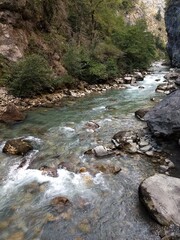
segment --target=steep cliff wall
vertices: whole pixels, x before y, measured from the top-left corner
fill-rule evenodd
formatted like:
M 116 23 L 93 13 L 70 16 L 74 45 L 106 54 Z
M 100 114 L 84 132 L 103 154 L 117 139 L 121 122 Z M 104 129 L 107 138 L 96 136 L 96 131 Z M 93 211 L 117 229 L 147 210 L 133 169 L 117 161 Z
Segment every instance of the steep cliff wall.
M 173 67 L 180 67 L 180 1 L 178 0 L 171 0 L 169 3 L 168 8 L 167 6 L 166 14 L 165 18 L 167 31 L 168 35 L 168 43 L 167 48 L 171 63 Z
M 166 35 L 165 20 L 164 22 L 165 9 L 166 1 L 164 0 L 138 0 L 133 11 L 126 17 L 128 17 L 130 22 L 133 22 L 138 19 L 143 18 L 146 20 L 149 30 L 162 41 L 165 43 L 166 43 L 167 39 Z

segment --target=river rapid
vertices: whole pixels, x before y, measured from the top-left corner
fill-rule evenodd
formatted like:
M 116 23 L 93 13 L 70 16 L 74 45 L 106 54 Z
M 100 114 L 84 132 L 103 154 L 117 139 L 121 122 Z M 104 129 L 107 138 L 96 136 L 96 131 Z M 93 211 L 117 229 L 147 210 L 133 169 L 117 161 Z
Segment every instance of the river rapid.
M 139 202 L 138 195 L 138 187 L 141 181 L 155 173 L 155 167 L 152 162 L 142 155 L 130 155 L 110 156 L 101 159 L 85 155 L 84 152 L 99 145 L 106 145 L 110 144 L 112 136 L 119 131 L 123 130 L 142 129 L 147 126 L 134 117 L 134 112 L 140 108 L 153 106 L 154 102 L 150 101 L 151 98 L 159 99 L 163 96 L 159 93 L 155 93 L 155 88 L 159 83 L 164 81 L 164 76 L 169 69 L 156 62 L 151 69 L 151 73 L 146 76 L 143 82 L 139 82 L 137 86 L 129 86 L 124 90 L 112 90 L 100 95 L 93 94 L 76 100 L 66 99 L 62 107 L 48 109 L 40 108 L 29 112 L 27 121 L 11 126 L 0 124 L 0 240 L 7 240 L 132 240 L 156 240 L 160 239 L 159 233 L 163 228 L 150 218 Z M 42 175 L 38 168 L 43 165 L 55 167 L 62 161 L 80 167 L 90 168 L 96 162 L 106 163 L 111 162 L 120 164 L 122 170 L 116 175 L 100 173 L 93 175 L 87 172 L 81 173 L 75 173 L 62 169 L 58 169 L 58 178 Z M 1 152 L 6 140 L 16 137 L 24 137 L 32 142 L 34 150 L 24 157 L 9 156 Z M 60 196 L 69 198 L 70 204 L 59 211 L 50 204 L 53 198 Z M 94 121 L 101 127 L 94 130 L 86 128 L 87 121 Z M 22 168 L 17 168 L 25 157 L 26 163 Z M 145 87 L 140 89 L 141 85 Z

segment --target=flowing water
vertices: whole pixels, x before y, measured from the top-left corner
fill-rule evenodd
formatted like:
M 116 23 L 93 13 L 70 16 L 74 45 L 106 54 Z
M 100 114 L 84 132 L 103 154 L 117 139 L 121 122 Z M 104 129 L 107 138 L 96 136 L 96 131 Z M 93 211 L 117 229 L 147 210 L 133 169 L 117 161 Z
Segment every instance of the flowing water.
M 101 159 L 90 156 L 84 155 L 85 151 L 98 145 L 106 145 L 110 143 L 113 135 L 121 130 L 140 129 L 146 126 L 135 118 L 134 113 L 137 109 L 154 105 L 150 98 L 160 98 L 161 96 L 154 91 L 158 83 L 156 79 L 162 82 L 167 69 L 157 62 L 152 69 L 152 73 L 146 76 L 144 81 L 137 85 L 144 85 L 144 89 L 130 86 L 125 90 L 112 90 L 100 95 L 91 95 L 84 98 L 73 100 L 66 100 L 63 107 L 50 109 L 39 109 L 29 112 L 27 120 L 23 123 L 11 126 L 0 125 L 0 204 L 0 240 L 8 240 L 80 240 L 153 240 L 160 239 L 159 234 L 161 227 L 151 219 L 142 207 L 138 199 L 138 186 L 143 179 L 154 174 L 155 170 L 151 162 L 142 156 L 130 156 L 125 154 L 121 156 L 111 156 Z M 62 169 L 58 169 L 58 177 L 56 178 L 44 175 L 37 169 L 44 164 L 55 168 L 61 161 L 74 164 L 74 166 L 91 168 L 94 163 L 99 162 L 105 163 L 109 162 L 121 164 L 122 171 L 116 175 L 99 173 L 95 175 L 88 173 L 75 173 Z M 32 141 L 34 148 L 26 157 L 10 156 L 2 153 L 2 149 L 6 140 L 15 137 L 24 137 Z M 58 210 L 50 204 L 51 200 L 59 195 L 68 198 L 71 203 L 63 209 Z M 101 126 L 94 131 L 86 128 L 86 123 L 92 120 Z M 27 163 L 21 168 L 17 168 L 24 158 Z

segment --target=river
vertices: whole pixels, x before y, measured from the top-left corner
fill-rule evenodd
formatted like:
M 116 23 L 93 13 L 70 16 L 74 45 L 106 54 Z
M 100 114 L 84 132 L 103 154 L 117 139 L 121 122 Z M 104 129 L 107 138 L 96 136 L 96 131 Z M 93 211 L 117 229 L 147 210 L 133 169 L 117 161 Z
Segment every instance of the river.
M 62 107 L 48 109 L 40 108 L 29 112 L 27 121 L 12 126 L 0 125 L 0 149 L 1 151 L 7 139 L 18 137 L 24 137 L 32 141 L 34 148 L 26 157 L 26 165 L 22 168 L 18 168 L 24 157 L 9 156 L 0 151 L 0 240 L 125 240 L 160 240 L 159 233 L 162 229 L 157 223 L 152 220 L 141 206 L 138 197 L 138 186 L 143 179 L 155 173 L 155 166 L 144 156 L 131 155 L 111 156 L 100 159 L 90 156 L 84 155 L 85 151 L 98 145 L 106 145 L 110 144 L 112 136 L 120 130 L 143 129 L 146 125 L 135 118 L 133 113 L 138 109 L 153 106 L 154 102 L 150 101 L 151 98 L 159 99 L 163 96 L 155 92 L 156 86 L 163 81 L 167 70 L 161 63 L 155 63 L 151 69 L 151 73 L 146 76 L 143 82 L 139 82 L 137 86 L 129 86 L 124 90 L 112 90 L 100 95 L 94 94 L 75 100 L 66 99 Z M 121 164 L 122 171 L 116 175 L 99 173 L 95 175 L 88 173 L 75 173 L 62 169 L 58 169 L 58 178 L 53 178 L 42 174 L 38 169 L 41 165 L 47 165 L 55 168 L 61 161 L 70 163 L 74 166 L 91 168 L 95 162 L 112 162 Z M 49 202 L 56 196 L 64 196 L 72 203 L 60 212 L 56 211 Z M 101 126 L 94 131 L 86 128 L 87 121 L 93 121 Z M 144 88 L 138 89 L 141 84 Z M 33 161 L 30 167 L 28 165 Z

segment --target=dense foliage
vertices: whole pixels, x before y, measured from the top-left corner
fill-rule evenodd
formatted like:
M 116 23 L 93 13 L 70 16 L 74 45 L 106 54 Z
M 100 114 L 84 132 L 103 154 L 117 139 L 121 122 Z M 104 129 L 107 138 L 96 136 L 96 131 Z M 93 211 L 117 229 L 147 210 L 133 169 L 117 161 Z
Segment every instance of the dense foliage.
M 14 65 L 9 76 L 7 76 L 6 83 L 9 89 L 13 95 L 20 97 L 31 97 L 40 93 L 46 91 L 50 88 L 52 84 L 51 77 L 52 73 L 45 59 L 38 55 L 34 54 L 33 54 L 15 64 Z

